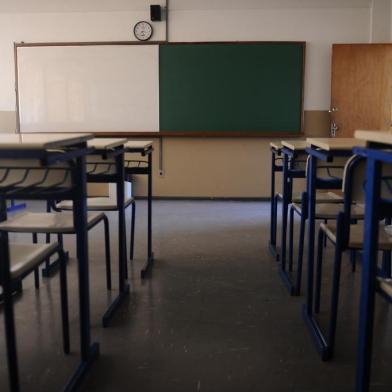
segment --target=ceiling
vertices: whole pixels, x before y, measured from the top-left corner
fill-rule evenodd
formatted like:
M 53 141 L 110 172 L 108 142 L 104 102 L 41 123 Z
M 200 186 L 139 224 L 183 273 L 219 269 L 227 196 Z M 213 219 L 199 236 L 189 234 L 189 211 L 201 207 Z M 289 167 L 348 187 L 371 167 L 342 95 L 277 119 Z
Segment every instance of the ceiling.
M 150 4 L 165 4 L 165 0 L 0 0 L 0 12 L 4 13 L 57 12 L 113 12 L 117 11 L 148 10 Z M 174 10 L 220 9 L 248 9 L 279 8 L 369 8 L 372 0 L 169 0 L 169 9 Z

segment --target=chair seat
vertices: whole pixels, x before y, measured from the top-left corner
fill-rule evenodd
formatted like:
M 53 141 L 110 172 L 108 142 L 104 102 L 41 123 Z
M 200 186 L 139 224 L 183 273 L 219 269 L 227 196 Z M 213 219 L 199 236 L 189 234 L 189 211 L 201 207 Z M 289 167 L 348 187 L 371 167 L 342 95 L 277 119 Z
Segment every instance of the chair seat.
M 317 192 L 316 195 L 316 202 L 319 203 L 342 203 L 343 201 L 343 197 L 333 192 Z M 301 203 L 302 199 L 302 192 L 295 192 L 297 193 L 293 193 L 292 200 L 293 203 Z M 283 195 L 282 193 L 278 193 L 279 198 L 283 199 Z
M 0 223 L 0 230 L 11 232 L 46 233 L 51 233 L 70 234 L 75 233 L 73 218 L 73 214 L 68 212 L 58 213 L 36 213 L 28 212 L 19 214 Z M 102 213 L 93 212 L 87 214 L 87 228 L 89 229 L 103 219 L 105 215 Z
M 315 210 L 316 219 L 335 219 L 339 212 L 343 211 L 343 204 L 331 203 L 317 203 Z M 365 211 L 363 206 L 356 204 L 357 205 L 352 205 L 351 210 L 351 215 L 352 219 L 363 219 Z M 301 215 L 302 213 L 302 209 L 301 204 L 293 203 L 292 205 L 296 212 Z
M 117 211 L 117 202 L 115 198 L 105 197 L 92 197 L 87 199 L 87 206 L 88 210 L 93 211 Z M 73 202 L 68 200 L 66 201 L 62 201 L 56 204 L 56 207 L 61 210 L 73 210 Z M 134 200 L 132 197 L 126 197 L 124 201 L 124 206 L 126 207 L 130 205 Z
M 32 244 L 10 243 L 9 247 L 10 251 L 11 269 L 11 278 L 16 279 L 21 277 L 32 270 L 55 252 L 57 251 L 58 243 L 42 244 Z
M 378 282 L 380 290 L 384 292 L 387 295 L 392 298 L 392 279 L 386 279 L 378 277 Z
M 357 224 L 352 224 L 350 227 L 350 231 L 349 248 L 354 249 L 363 249 L 364 227 L 363 221 L 359 223 Z M 387 233 L 384 225 L 379 225 L 379 234 L 378 243 L 379 241 L 378 249 L 383 250 L 392 250 L 392 236 Z M 336 222 L 332 223 L 321 223 L 320 226 L 321 228 L 332 242 L 336 243 Z

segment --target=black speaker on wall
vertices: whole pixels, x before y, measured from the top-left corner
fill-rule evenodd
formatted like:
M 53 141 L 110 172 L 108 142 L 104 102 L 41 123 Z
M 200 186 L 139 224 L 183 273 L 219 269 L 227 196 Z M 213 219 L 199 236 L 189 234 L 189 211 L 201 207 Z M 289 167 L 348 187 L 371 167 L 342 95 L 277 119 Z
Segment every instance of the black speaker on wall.
M 151 21 L 161 21 L 161 16 L 162 18 L 161 11 L 161 6 L 159 5 L 150 5 L 150 15 Z

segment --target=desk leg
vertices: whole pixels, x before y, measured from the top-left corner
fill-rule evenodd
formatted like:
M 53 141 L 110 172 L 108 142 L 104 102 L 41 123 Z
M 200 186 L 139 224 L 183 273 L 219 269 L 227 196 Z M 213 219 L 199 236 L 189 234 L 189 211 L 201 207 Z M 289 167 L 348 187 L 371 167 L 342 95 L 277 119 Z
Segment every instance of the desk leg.
M 0 256 L 1 260 L 0 267 L 0 273 L 3 292 L 3 302 L 6 343 L 8 368 L 10 391 L 15 392 L 19 391 L 19 383 L 18 368 L 17 353 L 16 340 L 15 325 L 12 292 L 12 288 L 10 272 L 9 247 L 8 242 L 8 232 L 0 232 Z M 7 208 L 5 199 L 1 199 L 0 204 L 0 221 L 5 220 L 7 215 L 6 212 Z
M 308 170 L 307 188 L 308 198 L 308 250 L 307 254 L 308 264 L 307 285 L 306 298 L 306 313 L 310 316 L 312 315 L 313 299 L 314 270 L 314 254 L 315 232 L 315 197 L 316 189 L 315 185 L 316 175 L 316 167 L 317 163 L 315 157 L 311 155 L 310 158 Z
M 76 390 L 83 377 L 94 361 L 99 354 L 99 347 L 98 343 L 91 344 L 90 327 L 89 288 L 88 240 L 87 229 L 86 174 L 86 160 L 84 156 L 77 159 L 77 170 L 75 170 L 75 183 L 79 185 L 75 196 L 73 214 L 77 245 L 78 270 L 79 292 L 80 330 L 81 363 L 72 377 L 69 381 L 64 390 L 67 391 L 72 391 Z
M 275 208 L 276 210 L 275 187 L 275 153 L 276 152 L 272 151 L 271 156 L 271 180 L 270 213 L 270 234 L 269 249 L 272 255 L 277 259 L 276 240 L 276 229 L 277 231 L 276 223 L 277 225 L 276 218 L 276 213 Z
M 52 277 L 58 271 L 59 271 L 61 264 L 60 258 L 58 257 L 57 259 L 51 262 L 50 263 L 50 258 L 46 259 L 45 266 L 42 270 L 42 276 L 46 278 Z M 46 210 L 47 214 L 52 212 L 52 207 L 53 201 L 49 200 L 47 202 Z M 69 260 L 69 252 L 67 251 L 68 252 L 64 252 L 64 257 L 66 262 L 70 261 Z M 46 233 L 45 235 L 47 244 L 50 243 L 50 233 Z
M 382 254 L 382 272 L 381 270 L 382 277 L 389 279 L 391 278 L 391 251 L 384 251 Z M 391 219 L 389 216 L 386 220 L 385 218 L 385 224 L 387 225 L 391 225 Z
M 290 194 L 290 188 L 288 176 L 288 158 L 287 154 L 284 154 L 283 159 L 283 171 L 282 176 L 283 180 L 282 187 L 283 196 L 282 205 L 282 212 L 281 245 L 280 253 L 279 262 L 280 260 L 282 270 L 285 271 L 286 255 L 286 241 L 287 225 L 288 205 L 291 200 Z
M 308 205 L 308 234 L 307 271 L 307 279 L 306 302 L 303 308 L 303 316 L 310 333 L 321 356 L 322 360 L 326 360 L 329 359 L 328 346 L 327 342 L 317 322 L 313 317 L 313 306 L 314 284 L 314 258 L 315 236 L 315 229 L 316 225 L 315 221 L 316 187 L 316 176 L 317 158 L 311 154 L 308 169 L 307 183 Z
M 147 261 L 141 271 L 141 278 L 145 278 L 147 274 L 151 269 L 153 264 L 154 258 L 152 247 L 152 151 L 148 155 L 148 218 L 147 247 L 148 245 L 147 254 Z
M 124 170 L 124 154 L 120 154 L 116 156 L 116 171 L 118 176 L 116 188 L 117 194 L 118 224 L 118 230 L 119 240 L 118 244 L 119 280 L 119 291 L 118 295 L 109 307 L 105 313 L 102 320 L 103 327 L 107 327 L 113 315 L 123 300 L 129 293 L 129 285 L 126 280 L 126 243 L 125 220 L 124 197 L 124 183 L 125 179 Z
M 380 210 L 379 212 L 381 177 L 381 163 L 368 158 L 367 170 L 365 221 L 364 249 L 362 263 L 362 273 L 360 303 L 359 336 L 357 356 L 356 387 L 356 392 L 367 392 L 369 388 L 371 368 L 372 346 L 373 323 L 376 285 L 378 237 Z

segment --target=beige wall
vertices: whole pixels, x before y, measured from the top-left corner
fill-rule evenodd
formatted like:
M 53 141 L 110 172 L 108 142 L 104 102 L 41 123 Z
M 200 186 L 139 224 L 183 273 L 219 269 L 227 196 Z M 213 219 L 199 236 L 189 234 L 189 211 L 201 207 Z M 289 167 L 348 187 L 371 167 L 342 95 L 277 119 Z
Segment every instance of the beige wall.
M 153 179 L 154 195 L 164 197 L 215 197 L 250 198 L 269 197 L 270 187 L 270 154 L 269 143 L 274 139 L 266 138 L 163 138 L 163 163 L 164 175 L 159 177 L 159 139 L 154 142 L 154 158 Z M 328 136 L 329 120 L 328 111 L 306 111 L 305 116 L 305 136 Z M 138 196 L 145 195 L 146 185 L 145 178 L 140 176 L 135 180 L 134 189 L 134 194 Z
M 0 133 L 10 133 L 15 132 L 16 128 L 16 115 L 15 111 L 0 111 Z
M 215 197 L 250 198 L 269 197 L 270 183 L 270 156 L 269 143 L 274 139 L 266 138 L 163 138 L 163 163 L 164 175 L 159 177 L 159 139 L 154 140 L 153 171 L 153 179 L 154 195 L 164 197 Z M 328 136 L 329 118 L 328 111 L 306 111 L 304 120 L 305 126 L 305 136 Z M 0 112 L 0 131 L 13 131 L 15 127 L 15 112 Z M 134 188 L 134 195 L 139 196 L 145 195 L 146 187 L 146 177 L 139 176 L 135 179 Z M 280 183 L 279 175 L 276 182 Z

